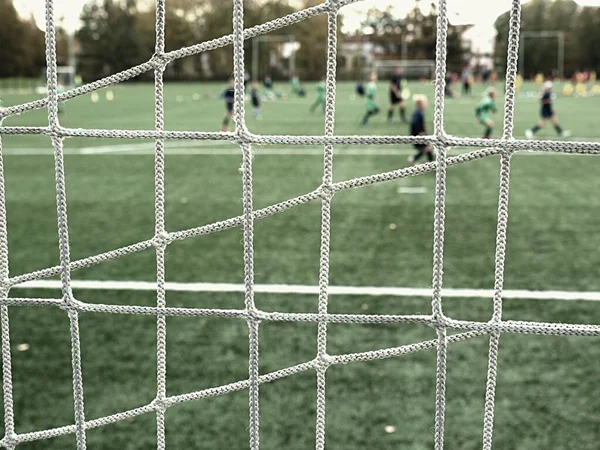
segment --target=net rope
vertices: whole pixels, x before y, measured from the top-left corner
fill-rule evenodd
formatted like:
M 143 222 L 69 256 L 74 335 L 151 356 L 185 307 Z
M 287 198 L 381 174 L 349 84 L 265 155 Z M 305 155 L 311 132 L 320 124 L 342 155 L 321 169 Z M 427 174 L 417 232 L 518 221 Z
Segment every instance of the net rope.
M 332 0 L 250 28 L 244 28 L 244 0 L 233 0 L 233 33 L 210 41 L 165 53 L 165 0 L 156 0 L 156 48 L 151 60 L 132 68 L 61 94 L 57 92 L 56 30 L 53 0 L 46 0 L 47 98 L 0 109 L 0 316 L 5 436 L 0 441 L 0 446 L 11 450 L 21 443 L 74 434 L 78 450 L 86 449 L 86 431 L 147 413 L 155 412 L 157 424 L 157 449 L 165 449 L 165 413 L 169 406 L 247 389 L 249 393 L 249 445 L 251 450 L 260 449 L 260 385 L 313 369 L 317 375 L 316 450 L 325 449 L 326 419 L 326 372 L 330 366 L 391 358 L 429 349 L 437 351 L 434 444 L 436 450 L 444 449 L 444 433 L 447 349 L 449 344 L 485 335 L 490 339 L 482 440 L 484 450 L 492 449 L 494 406 L 500 337 L 503 332 L 557 336 L 600 336 L 600 325 L 569 324 L 502 320 L 502 292 L 507 235 L 510 158 L 516 151 L 555 152 L 574 154 L 600 154 L 600 142 L 530 141 L 514 139 L 513 130 L 521 4 L 519 0 L 512 1 L 506 80 L 505 115 L 502 139 L 484 140 L 451 136 L 444 131 L 444 97 L 448 27 L 447 0 L 438 0 L 435 82 L 434 134 L 427 136 L 335 136 L 337 16 L 340 8 L 361 0 Z M 328 312 L 329 267 L 332 200 L 337 192 L 432 172 L 436 172 L 431 315 L 332 314 Z M 70 260 L 63 145 L 67 137 L 155 139 L 155 235 L 147 240 L 75 261 Z M 297 136 L 257 135 L 248 130 L 245 123 L 244 86 L 244 41 L 320 14 L 328 15 L 328 27 L 325 130 L 322 136 Z M 456 320 L 443 314 L 442 299 L 446 177 L 447 167 L 484 158 L 500 154 L 500 183 L 498 208 L 493 315 L 488 322 Z M 15 432 L 8 307 L 21 305 L 59 307 L 69 316 L 72 356 L 74 425 L 25 433 Z M 97 419 L 86 419 L 78 316 L 79 312 L 149 315 L 157 319 L 157 366 L 156 397 L 150 404 Z M 12 277 L 9 273 L 2 135 L 28 135 L 33 134 L 49 136 L 54 150 L 60 265 Z M 265 312 L 257 308 L 254 299 L 254 222 L 312 201 L 321 201 L 321 233 L 318 313 Z M 165 229 L 165 140 L 231 140 L 239 145 L 242 156 L 242 215 L 229 219 L 185 230 L 170 232 Z M 166 338 L 166 318 L 171 316 L 240 318 L 247 322 L 249 331 L 249 377 L 245 380 L 176 396 L 167 396 Z M 242 227 L 245 295 L 245 309 L 180 308 L 167 306 L 165 287 L 165 252 L 170 243 L 235 228 Z M 232 44 L 234 50 L 235 132 L 166 131 L 164 126 L 163 73 L 171 61 Z M 76 129 L 61 127 L 58 118 L 58 103 L 119 83 L 152 70 L 155 78 L 155 130 Z M 312 192 L 257 210 L 253 208 L 253 146 L 264 144 L 323 145 L 323 183 Z M 75 299 L 71 287 L 71 272 L 152 248 L 156 251 L 156 307 L 90 304 Z M 338 182 L 333 182 L 333 158 L 335 145 L 394 145 L 416 143 L 434 145 L 438 155 L 438 161 Z M 435 328 L 437 339 L 398 347 L 352 354 L 330 355 L 327 351 L 327 327 L 329 323 L 361 324 L 418 323 Z M 317 322 L 316 357 L 310 361 L 266 374 L 259 373 L 259 331 L 261 322 Z M 63 298 L 10 298 L 9 293 L 11 287 L 25 282 L 60 275 Z M 4 118 L 47 107 L 48 127 L 2 126 Z M 476 149 L 453 157 L 445 156 L 448 146 L 470 147 Z

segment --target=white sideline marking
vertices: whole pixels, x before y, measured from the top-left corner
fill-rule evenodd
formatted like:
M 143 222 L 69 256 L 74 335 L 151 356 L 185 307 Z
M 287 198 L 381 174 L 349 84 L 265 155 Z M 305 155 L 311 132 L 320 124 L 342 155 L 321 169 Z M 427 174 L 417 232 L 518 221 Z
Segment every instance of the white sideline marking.
M 242 153 L 234 142 L 226 141 L 187 140 L 183 141 L 171 141 L 166 144 L 166 155 L 238 156 Z M 68 155 L 154 155 L 154 142 L 139 142 L 113 145 L 72 148 L 65 146 L 64 153 Z M 397 155 L 405 156 L 414 154 L 414 150 L 387 146 L 376 147 L 368 146 L 358 146 L 352 149 L 338 148 L 335 156 L 393 156 Z M 307 148 L 299 145 L 295 150 L 289 147 L 277 147 L 268 145 L 254 146 L 254 150 L 257 155 L 274 156 L 322 156 L 323 152 L 322 148 Z M 53 155 L 53 149 L 48 147 L 14 148 L 5 145 L 3 152 L 6 155 L 30 156 L 47 155 Z M 564 155 L 563 153 L 553 152 L 518 152 L 515 156 L 533 156 Z M 465 151 L 455 147 L 448 147 L 448 153 L 459 155 Z M 573 138 L 568 141 L 578 141 L 595 142 L 600 140 L 595 138 Z
M 362 296 L 419 297 L 432 297 L 432 288 L 414 288 L 359 286 L 330 286 L 328 292 L 333 295 Z M 503 298 L 512 299 L 558 300 L 573 301 L 578 300 L 589 301 L 600 301 L 600 292 L 554 291 L 503 290 Z M 157 287 L 156 282 L 133 281 L 116 281 L 72 280 L 71 285 L 73 289 L 93 290 L 155 291 Z M 243 293 L 245 288 L 244 284 L 220 283 L 188 283 L 168 282 L 164 285 L 167 291 L 188 292 L 220 292 Z M 319 294 L 319 287 L 315 285 L 258 284 L 253 289 L 258 293 L 281 294 Z M 447 288 L 442 290 L 442 295 L 447 298 L 492 298 L 495 292 L 490 289 L 459 289 Z M 43 289 L 60 289 L 62 285 L 60 280 L 34 280 L 17 285 L 12 288 Z
M 154 155 L 154 147 L 122 147 L 113 149 L 111 145 L 103 147 L 91 147 L 74 149 L 64 148 L 64 155 L 95 156 L 106 155 L 117 156 L 126 156 Z M 234 156 L 241 156 L 240 150 L 236 148 L 230 148 L 188 148 L 182 147 L 174 148 L 166 146 L 166 156 L 173 155 Z M 406 156 L 415 154 L 413 150 L 388 148 L 360 148 L 356 149 L 338 149 L 334 156 Z M 270 146 L 266 148 L 258 147 L 254 149 L 256 155 L 261 156 L 322 156 L 324 150 L 307 148 L 292 150 L 288 148 L 275 148 Z M 12 149 L 10 147 L 3 150 L 3 154 L 10 156 L 52 156 L 54 151 L 50 148 L 30 148 Z M 516 157 L 529 156 L 546 156 L 551 155 L 563 156 L 568 154 L 556 152 L 520 152 L 515 155 Z M 454 150 L 447 153 L 459 156 L 466 151 Z
M 425 187 L 398 187 L 397 192 L 400 194 L 416 195 L 421 194 L 426 194 L 427 192 L 427 188 Z

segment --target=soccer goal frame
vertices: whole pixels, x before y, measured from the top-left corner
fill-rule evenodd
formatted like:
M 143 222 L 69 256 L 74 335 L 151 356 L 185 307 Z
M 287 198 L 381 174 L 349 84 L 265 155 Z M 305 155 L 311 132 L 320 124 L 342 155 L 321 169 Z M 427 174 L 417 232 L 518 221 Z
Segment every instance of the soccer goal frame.
M 261 35 L 257 36 L 252 39 L 252 71 L 251 76 L 253 81 L 258 81 L 260 74 L 260 43 L 267 42 L 289 43 L 291 44 L 296 42 L 295 36 L 290 34 L 286 35 Z M 296 55 L 296 50 L 293 50 L 289 59 L 289 77 L 294 76 L 296 69 L 295 59 Z
M 407 78 L 418 78 L 422 77 L 422 74 L 427 73 L 426 77 L 429 79 L 433 79 L 435 75 L 435 60 L 406 60 L 374 60 L 367 72 L 375 72 L 379 73 L 384 72 L 387 74 L 392 72 L 399 67 L 404 70 L 404 76 Z
M 560 79 L 564 78 L 564 59 L 565 37 L 565 33 L 562 31 L 521 31 L 520 40 L 519 71 L 522 76 L 525 77 L 525 56 L 526 40 L 531 39 L 550 38 L 557 39 L 558 50 L 557 55 L 557 68 Z
M 76 70 L 75 66 L 67 65 L 69 66 L 57 66 L 56 71 L 57 80 L 57 84 L 67 89 L 72 88 L 76 85 L 75 80 L 76 74 Z M 37 94 L 44 95 L 48 93 L 47 88 L 48 70 L 47 68 L 43 70 L 41 78 L 43 79 L 43 83 L 36 87 L 35 91 Z

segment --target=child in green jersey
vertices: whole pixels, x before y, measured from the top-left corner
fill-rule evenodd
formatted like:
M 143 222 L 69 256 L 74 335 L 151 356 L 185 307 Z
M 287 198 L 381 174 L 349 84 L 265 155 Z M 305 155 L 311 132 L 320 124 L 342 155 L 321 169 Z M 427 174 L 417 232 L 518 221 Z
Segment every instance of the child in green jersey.
M 314 102 L 310 108 L 310 112 L 314 112 L 317 107 L 321 106 L 324 114 L 325 110 L 326 100 L 326 90 L 325 77 L 322 77 L 321 81 L 317 85 L 317 97 Z
M 366 106 L 367 110 L 364 117 L 363 116 L 362 125 L 365 126 L 370 118 L 370 117 L 379 113 L 379 107 L 376 101 L 377 83 L 378 78 L 376 73 L 372 73 L 370 77 L 370 81 L 367 85 L 365 91 L 366 102 Z
M 476 109 L 476 116 L 481 125 L 485 127 L 483 139 L 491 139 L 492 130 L 494 125 L 491 115 L 497 112 L 496 104 L 495 103 L 496 93 L 494 88 L 490 87 L 486 92 L 478 105 Z

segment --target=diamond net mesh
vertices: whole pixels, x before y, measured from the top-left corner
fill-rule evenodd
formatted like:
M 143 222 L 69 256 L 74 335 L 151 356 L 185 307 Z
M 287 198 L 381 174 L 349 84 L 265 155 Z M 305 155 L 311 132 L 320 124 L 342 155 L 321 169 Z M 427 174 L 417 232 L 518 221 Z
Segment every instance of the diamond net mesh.
M 259 385 L 304 371 L 315 370 L 317 375 L 316 450 L 324 450 L 325 444 L 326 371 L 332 365 L 381 359 L 436 348 L 437 364 L 434 434 L 435 450 L 443 450 L 447 344 L 489 334 L 489 357 L 483 428 L 483 450 L 491 449 L 499 340 L 502 333 L 591 336 L 600 336 L 600 326 L 502 320 L 502 297 L 508 211 L 510 157 L 518 150 L 588 154 L 600 154 L 600 144 L 592 142 L 523 141 L 512 138 L 520 22 L 520 0 L 512 2 L 506 82 L 505 116 L 502 139 L 483 140 L 449 136 L 444 130 L 444 93 L 446 68 L 447 0 L 438 0 L 435 84 L 434 134 L 429 136 L 339 136 L 334 133 L 336 85 L 336 48 L 337 16 L 340 8 L 360 0 L 332 0 L 248 29 L 244 28 L 243 0 L 233 0 L 233 34 L 165 54 L 165 0 L 156 0 L 156 47 L 154 56 L 146 63 L 58 95 L 55 26 L 52 0 L 46 0 L 46 52 L 48 72 L 48 97 L 37 101 L 0 109 L 0 135 L 48 135 L 54 148 L 60 265 L 13 277 L 9 276 L 4 173 L 0 139 L 0 315 L 1 323 L 5 435 L 0 441 L 1 446 L 11 450 L 21 443 L 74 433 L 79 450 L 86 449 L 86 430 L 154 411 L 157 422 L 157 448 L 165 449 L 165 412 L 171 405 L 247 389 L 249 393 L 249 443 L 252 450 L 259 450 Z M 433 295 L 430 315 L 392 315 L 332 314 L 328 312 L 330 228 L 332 197 L 339 191 L 431 172 L 436 171 L 433 260 Z M 70 260 L 63 152 L 63 142 L 66 137 L 155 139 L 155 234 L 153 238 L 105 253 L 74 261 Z M 253 135 L 246 127 L 244 104 L 244 40 L 275 30 L 320 14 L 328 15 L 327 97 L 324 134 L 320 136 Z M 501 155 L 493 314 L 488 322 L 455 320 L 443 314 L 442 299 L 446 167 L 490 156 Z M 8 307 L 19 305 L 52 306 L 62 308 L 70 318 L 74 407 L 74 425 L 20 434 L 15 433 L 14 421 Z M 91 419 L 85 417 L 78 315 L 79 311 L 115 314 L 135 314 L 157 316 L 157 397 L 150 404 L 106 417 Z M 322 212 L 318 312 L 313 314 L 268 312 L 260 311 L 254 303 L 253 226 L 255 221 L 312 201 L 321 201 Z M 243 157 L 242 171 L 243 205 L 242 216 L 182 231 L 168 232 L 165 228 L 165 140 L 232 140 L 239 144 Z M 168 316 L 241 318 L 247 321 L 249 332 L 249 376 L 246 380 L 177 396 L 166 396 L 166 320 Z M 242 227 L 245 280 L 245 309 L 236 310 L 167 307 L 165 295 L 165 250 L 171 242 L 213 233 L 234 227 Z M 235 90 L 235 132 L 164 131 L 163 72 L 170 61 L 225 46 L 233 43 Z M 155 71 L 155 130 L 65 129 L 58 121 L 58 103 L 126 80 L 149 71 Z M 253 144 L 323 145 L 323 184 L 313 192 L 258 210 L 253 209 L 253 161 L 252 148 Z M 71 272 L 150 248 L 156 251 L 156 307 L 90 304 L 75 300 L 71 288 Z M 340 182 L 333 182 L 332 173 L 334 148 L 336 144 L 390 145 L 415 143 L 434 145 L 438 155 L 438 161 Z M 423 323 L 436 329 L 437 339 L 388 349 L 343 355 L 329 355 L 327 351 L 327 327 L 329 323 L 404 323 Z M 272 373 L 260 374 L 258 345 L 260 322 L 318 322 L 317 355 L 313 360 Z M 60 274 L 62 285 L 62 299 L 8 298 L 10 288 L 21 283 Z M 4 118 L 39 108 L 48 109 L 48 127 L 1 126 Z M 447 146 L 471 147 L 475 150 L 452 157 L 445 156 Z M 458 334 L 449 335 L 448 330 L 460 330 Z

